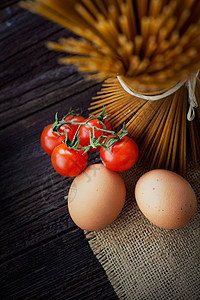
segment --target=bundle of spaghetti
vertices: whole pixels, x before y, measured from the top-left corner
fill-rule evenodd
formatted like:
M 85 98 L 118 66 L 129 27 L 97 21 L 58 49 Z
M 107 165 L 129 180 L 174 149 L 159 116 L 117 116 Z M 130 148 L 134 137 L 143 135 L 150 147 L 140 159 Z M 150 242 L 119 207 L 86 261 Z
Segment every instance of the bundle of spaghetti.
M 153 166 L 177 169 L 181 172 L 185 171 L 186 157 L 186 149 L 189 138 L 194 164 L 197 165 L 200 139 L 198 130 L 199 122 L 199 109 L 197 109 L 195 119 L 191 122 L 187 122 L 187 101 L 188 95 L 186 87 L 182 87 L 173 94 L 159 101 L 146 101 L 128 94 L 118 82 L 118 77 L 132 90 L 142 94 L 156 95 L 168 90 L 179 82 L 187 80 L 191 77 L 191 73 L 200 69 L 200 0 L 77 0 L 36 0 L 34 1 L 21 1 L 21 6 L 45 17 L 72 31 L 78 36 L 74 38 L 63 38 L 56 42 L 51 42 L 47 44 L 50 49 L 67 52 L 67 56 L 60 59 L 60 63 L 76 65 L 79 71 L 85 73 L 88 79 L 100 81 L 105 81 L 100 92 L 91 105 L 95 115 L 105 104 L 111 116 L 110 120 L 114 126 L 120 126 L 125 120 L 130 134 L 141 146 L 141 158 L 152 162 Z M 199 104 L 199 82 L 196 86 L 196 97 Z
M 106 106 L 106 112 L 109 116 L 109 120 L 115 128 L 120 128 L 125 121 L 130 136 L 140 145 L 140 160 L 151 167 L 165 168 L 171 170 L 176 170 L 181 174 L 185 174 L 186 166 L 187 153 L 191 154 L 194 167 L 198 168 L 199 164 L 200 150 L 200 81 L 197 77 L 196 88 L 196 100 L 198 106 L 195 111 L 195 117 L 193 121 L 187 121 L 187 115 L 189 107 L 188 100 L 188 91 L 186 86 L 184 85 L 171 95 L 159 100 L 155 101 L 140 99 L 131 95 L 124 90 L 118 80 L 114 77 L 106 80 L 97 96 L 93 98 L 91 109 L 97 114 L 102 111 L 102 107 Z
M 200 22 L 199 18 L 200 6 L 200 2 L 196 0 L 191 1 L 185 0 L 164 1 L 152 0 L 139 0 L 135 1 L 127 0 L 114 0 L 100 1 L 82 0 L 78 1 L 66 0 L 37 0 L 35 1 L 20 2 L 22 6 L 48 18 L 71 30 L 83 38 L 81 40 L 74 38 L 68 39 L 62 39 L 57 43 L 47 43 L 50 48 L 76 54 L 77 55 L 61 59 L 61 63 L 71 63 L 77 65 L 78 69 L 83 72 L 92 72 L 90 78 L 99 80 L 103 80 L 109 76 L 119 74 L 128 77 L 139 91 L 143 88 L 147 90 L 152 89 L 164 88 L 186 78 L 190 72 L 200 68 L 199 54 L 200 50 Z

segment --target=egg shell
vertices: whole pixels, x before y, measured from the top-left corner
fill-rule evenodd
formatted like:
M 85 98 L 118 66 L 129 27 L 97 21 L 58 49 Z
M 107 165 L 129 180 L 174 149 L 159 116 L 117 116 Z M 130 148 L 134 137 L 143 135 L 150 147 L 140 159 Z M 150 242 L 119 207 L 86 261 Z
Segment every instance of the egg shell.
M 102 229 L 112 223 L 117 217 L 121 211 L 124 205 L 126 196 L 126 189 L 124 181 L 120 174 L 116 172 L 112 171 L 108 169 L 102 164 L 95 164 L 89 166 L 79 175 L 74 179 L 70 188 L 68 196 L 68 206 L 70 215 L 74 222 L 82 229 L 90 231 Z
M 154 224 L 160 227 L 168 229 L 177 229 L 182 227 L 189 223 L 193 218 L 196 212 L 197 208 L 197 201 L 196 196 L 193 189 L 187 180 L 181 176 L 171 171 L 161 169 L 157 169 L 148 172 L 141 176 L 136 184 L 135 191 L 135 195 L 136 201 L 140 209 L 145 216 Z

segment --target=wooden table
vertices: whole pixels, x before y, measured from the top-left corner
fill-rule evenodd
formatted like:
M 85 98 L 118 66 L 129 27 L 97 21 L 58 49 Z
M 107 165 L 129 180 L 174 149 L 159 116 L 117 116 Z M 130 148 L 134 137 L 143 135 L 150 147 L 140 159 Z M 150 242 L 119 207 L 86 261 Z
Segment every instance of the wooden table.
M 45 45 L 47 40 L 57 41 L 59 37 L 67 37 L 73 34 L 66 30 L 40 17 L 20 8 L 15 0 L 6 1 L 0 0 L 0 38 L 1 44 L 0 59 L 1 63 L 0 82 L 0 92 L 1 160 L 1 207 L 0 211 L 1 231 L 0 247 L 1 253 L 1 270 L 0 299 L 117 299 L 102 267 L 93 254 L 83 233 L 72 221 L 69 215 L 66 198 L 72 179 L 63 177 L 56 173 L 51 164 L 50 158 L 42 149 L 40 143 L 40 137 L 43 127 L 53 122 L 55 111 L 62 117 L 70 108 L 82 107 L 84 117 L 88 114 L 87 109 L 92 98 L 100 88 L 100 84 L 85 81 L 73 66 L 58 65 L 57 59 L 65 54 L 48 50 Z M 89 164 L 99 161 L 99 154 L 92 154 L 90 158 Z

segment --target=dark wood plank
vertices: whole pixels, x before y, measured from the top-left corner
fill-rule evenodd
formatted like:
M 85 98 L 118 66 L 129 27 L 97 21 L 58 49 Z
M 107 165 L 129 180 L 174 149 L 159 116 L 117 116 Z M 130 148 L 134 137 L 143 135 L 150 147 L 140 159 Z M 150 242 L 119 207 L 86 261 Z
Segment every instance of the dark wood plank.
M 37 227 L 38 218 L 49 220 L 49 227 L 57 220 L 55 219 L 50 220 L 49 216 L 52 212 L 64 207 L 67 216 L 67 202 L 65 198 L 67 194 L 70 185 L 73 179 L 69 178 L 65 178 L 56 173 L 52 167 L 50 158 L 43 150 L 40 144 L 40 137 L 42 128 L 53 121 L 55 110 L 65 114 L 71 105 L 73 104 L 73 108 L 77 108 L 78 106 L 87 108 L 88 102 L 90 99 L 87 94 L 94 94 L 96 89 L 91 87 L 81 94 L 77 94 L 69 99 L 74 99 L 72 104 L 71 101 L 62 101 L 56 104 L 38 112 L 8 127 L 1 131 L 0 136 L 2 142 L 0 146 L 0 150 L 4 158 L 0 165 L 2 165 L 0 174 L 2 195 L 1 200 L 1 208 L 0 215 L 3 228 L 2 230 L 3 234 L 8 236 L 8 247 L 9 245 L 9 239 L 12 235 L 14 240 L 18 241 L 18 251 L 25 246 L 24 240 L 20 241 L 19 235 L 27 232 L 27 236 L 31 233 L 32 243 L 37 239 L 37 231 L 42 229 Z M 99 161 L 99 153 L 89 155 L 89 164 Z M 31 226 L 35 226 L 36 234 L 36 238 L 33 232 L 28 231 L 30 222 L 35 222 Z M 57 227 L 58 231 L 62 230 L 63 226 L 63 216 L 61 216 L 61 228 Z M 44 231 L 41 235 L 43 238 L 47 233 L 43 227 Z M 5 252 L 9 255 L 13 253 L 11 250 Z M 20 139 L 18 134 L 15 132 L 20 132 Z M 9 211 L 9 214 L 4 213 Z M 85 110 L 85 117 L 87 113 Z
M 19 8 L 20 16 L 16 15 L 10 20 L 9 27 L 5 21 L 5 28 L 0 36 L 4 36 L 9 32 L 9 36 L 1 41 L 2 48 L 1 59 L 0 86 L 1 90 L 0 99 L 0 127 L 8 125 L 36 111 L 42 107 L 50 105 L 84 89 L 95 84 L 94 82 L 83 82 L 83 76 L 80 75 L 73 66 L 60 66 L 57 61 L 59 57 L 65 55 L 47 50 L 45 43 L 49 40 L 57 40 L 61 37 L 69 35 L 69 32 L 52 23 Z M 23 26 L 16 36 L 16 30 L 19 26 L 18 23 Z M 19 112 L 16 114 L 16 107 Z M 34 54 L 34 59 L 31 58 Z
M 47 299 L 74 299 L 115 299 L 112 290 L 108 290 L 106 287 L 107 284 L 106 279 L 97 261 L 93 259 L 92 255 L 87 242 L 84 238 L 83 234 L 80 229 L 76 229 L 70 233 L 58 235 L 56 239 L 51 240 L 47 243 L 31 250 L 4 264 L 1 267 L 3 278 L 1 289 L 3 298 L 8 296 L 9 291 L 9 298 L 20 299 Z
M 55 112 L 58 112 L 60 117 L 71 108 L 82 107 L 85 118 L 88 114 L 87 109 L 92 98 L 102 85 L 92 82 L 86 82 L 73 66 L 62 66 L 57 63 L 58 58 L 64 54 L 47 50 L 45 43 L 49 39 L 56 40 L 60 37 L 74 36 L 70 32 L 42 18 L 21 9 L 15 1 L 1 1 L 0 5 L 1 33 L 0 37 L 1 43 L 0 64 L 1 68 L 0 81 L 1 90 L 0 97 L 0 145 L 1 159 L 0 178 L 1 182 L 0 215 L 0 271 L 2 275 L 0 287 L 0 299 L 117 299 L 104 271 L 91 250 L 82 231 L 73 223 L 68 212 L 67 203 L 67 195 L 72 179 L 62 177 L 54 171 L 49 156 L 43 152 L 40 143 L 40 137 L 43 127 L 53 122 Z M 99 161 L 99 154 L 91 154 L 89 164 Z
M 0 9 L 5 9 L 5 8 L 10 6 L 14 4 L 20 2 L 17 0 L 1 0 L 0 5 Z
M 56 173 L 51 164 L 50 157 L 43 152 L 40 143 L 40 134 L 45 123 L 43 119 L 44 112 L 48 116 L 55 107 L 53 105 L 49 110 L 41 111 L 37 114 L 38 122 L 35 122 L 35 115 L 26 118 L 24 127 L 24 120 L 6 128 L 1 132 L 0 137 L 3 142 L 1 145 L 1 152 L 4 157 L 0 174 L 2 191 L 0 216 L 2 225 L 2 232 L 3 236 L 1 250 L 3 253 L 1 259 L 19 252 L 23 249 L 52 235 L 54 235 L 73 226 L 70 222 L 70 218 L 68 213 L 66 196 L 70 185 L 73 179 L 71 178 L 65 178 Z M 89 155 L 89 164 L 99 161 L 99 153 Z M 58 111 L 62 103 L 61 112 L 65 107 L 69 108 L 69 104 L 63 102 L 58 104 Z M 23 137 L 19 139 L 15 132 L 22 132 Z M 12 239 L 14 247 L 10 248 L 10 239 Z M 9 141 L 12 141 L 12 146 L 8 148 Z M 49 119 L 53 120 L 53 114 Z M 47 232 L 50 227 L 51 231 Z M 19 236 L 23 237 L 22 241 Z M 5 213 L 9 211 L 9 214 Z

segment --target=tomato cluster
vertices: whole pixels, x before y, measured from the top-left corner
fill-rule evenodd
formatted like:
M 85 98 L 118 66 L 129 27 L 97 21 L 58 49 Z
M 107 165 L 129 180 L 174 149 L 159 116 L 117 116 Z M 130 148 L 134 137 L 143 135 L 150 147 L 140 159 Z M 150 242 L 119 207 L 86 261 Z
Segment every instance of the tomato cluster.
M 106 167 L 114 171 L 124 171 L 130 169 L 136 162 L 138 158 L 139 152 L 137 144 L 132 139 L 127 136 L 128 133 L 124 125 L 120 133 L 116 133 L 106 118 L 104 109 L 102 113 L 97 116 L 91 116 L 86 119 L 79 114 L 77 115 L 71 112 L 70 112 L 60 121 L 58 121 L 57 114 L 54 123 L 47 126 L 43 131 L 41 135 L 41 144 L 45 152 L 50 155 L 53 167 L 60 175 L 68 177 L 73 177 L 81 173 L 87 165 L 88 161 L 88 156 L 87 152 L 95 152 L 100 151 L 100 156 L 103 163 Z

